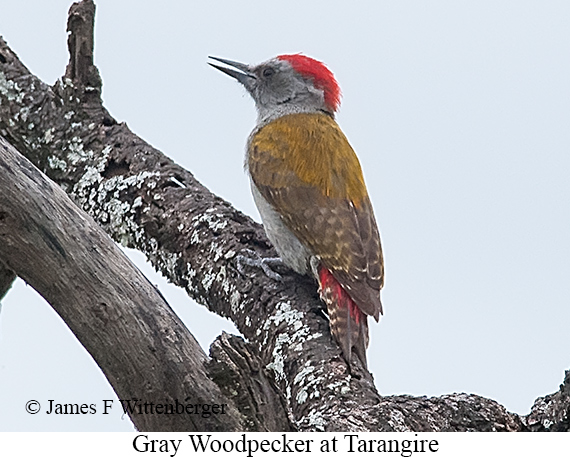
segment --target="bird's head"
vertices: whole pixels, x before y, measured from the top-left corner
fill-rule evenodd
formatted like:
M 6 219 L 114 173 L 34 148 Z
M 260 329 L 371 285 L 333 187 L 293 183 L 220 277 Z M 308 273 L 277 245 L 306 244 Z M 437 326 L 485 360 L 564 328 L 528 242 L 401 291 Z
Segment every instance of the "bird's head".
M 281 55 L 255 66 L 214 57 L 209 58 L 225 65 L 221 67 L 218 63 L 210 65 L 233 77 L 243 84 L 255 101 L 259 116 L 263 120 L 273 118 L 292 113 L 324 111 L 332 115 L 338 110 L 340 103 L 340 88 L 331 71 L 321 62 L 301 54 Z

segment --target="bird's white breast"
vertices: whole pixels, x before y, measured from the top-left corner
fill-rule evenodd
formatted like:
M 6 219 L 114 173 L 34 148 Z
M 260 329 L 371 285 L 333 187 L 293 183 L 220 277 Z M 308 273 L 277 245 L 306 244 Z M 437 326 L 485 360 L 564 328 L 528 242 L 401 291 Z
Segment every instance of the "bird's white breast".
M 253 182 L 251 182 L 251 186 L 253 197 L 263 222 L 265 231 L 270 241 L 272 242 L 283 262 L 299 274 L 308 274 L 310 266 L 311 253 L 287 227 L 279 214 L 261 194 Z

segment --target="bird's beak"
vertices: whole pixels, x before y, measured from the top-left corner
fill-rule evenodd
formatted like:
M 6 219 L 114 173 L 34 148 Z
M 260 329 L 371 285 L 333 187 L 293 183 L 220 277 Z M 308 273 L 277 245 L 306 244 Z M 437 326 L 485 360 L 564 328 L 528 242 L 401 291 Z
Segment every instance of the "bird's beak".
M 208 62 L 208 64 L 234 78 L 243 84 L 247 87 L 247 83 L 251 81 L 252 78 L 255 79 L 255 75 L 251 71 L 249 65 L 225 59 L 209 56 L 208 58 L 222 63 L 228 66 L 221 66 Z

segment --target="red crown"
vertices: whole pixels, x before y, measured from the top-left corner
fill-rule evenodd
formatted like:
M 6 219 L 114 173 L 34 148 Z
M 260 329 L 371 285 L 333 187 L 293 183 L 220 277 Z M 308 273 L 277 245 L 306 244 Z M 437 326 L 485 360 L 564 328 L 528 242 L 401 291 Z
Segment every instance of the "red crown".
M 315 87 L 323 90 L 324 94 L 325 104 L 335 113 L 338 109 L 340 104 L 341 90 L 333 74 L 323 63 L 319 61 L 301 54 L 289 54 L 276 57 L 280 60 L 288 61 L 294 69 L 303 76 L 312 80 Z

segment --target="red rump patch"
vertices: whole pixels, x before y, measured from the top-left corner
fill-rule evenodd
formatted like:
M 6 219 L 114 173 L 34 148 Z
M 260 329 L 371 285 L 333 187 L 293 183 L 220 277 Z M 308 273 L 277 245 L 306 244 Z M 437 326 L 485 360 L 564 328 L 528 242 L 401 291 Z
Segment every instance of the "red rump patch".
M 340 308 L 348 307 L 349 314 L 358 325 L 359 323 L 362 312 L 342 286 L 327 268 L 321 266 L 318 272 L 321 291 L 330 290 L 335 298 L 338 305 Z
M 335 113 L 338 109 L 340 104 L 341 90 L 332 72 L 321 62 L 301 54 L 292 54 L 290 55 L 281 55 L 277 57 L 280 60 L 285 60 L 289 62 L 296 71 L 305 77 L 313 80 L 314 86 L 324 91 L 325 104 Z

